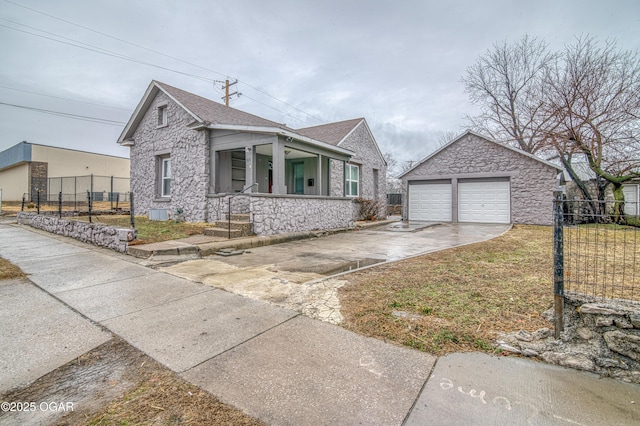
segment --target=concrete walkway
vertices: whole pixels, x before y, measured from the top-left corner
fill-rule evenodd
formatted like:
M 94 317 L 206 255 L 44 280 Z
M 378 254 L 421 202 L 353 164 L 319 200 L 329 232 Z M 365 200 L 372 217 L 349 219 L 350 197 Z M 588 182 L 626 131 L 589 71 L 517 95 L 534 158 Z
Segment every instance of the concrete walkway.
M 33 283 L 8 280 L 0 283 L 0 393 L 28 383 L 109 339 L 112 332 L 222 400 L 270 424 L 365 424 L 370 425 L 427 424 L 636 424 L 640 416 L 640 387 L 516 358 L 498 358 L 480 354 L 456 354 L 438 359 L 427 354 L 357 335 L 336 326 L 310 319 L 295 312 L 143 267 L 136 259 L 17 226 L 0 224 L 0 255 L 22 268 Z

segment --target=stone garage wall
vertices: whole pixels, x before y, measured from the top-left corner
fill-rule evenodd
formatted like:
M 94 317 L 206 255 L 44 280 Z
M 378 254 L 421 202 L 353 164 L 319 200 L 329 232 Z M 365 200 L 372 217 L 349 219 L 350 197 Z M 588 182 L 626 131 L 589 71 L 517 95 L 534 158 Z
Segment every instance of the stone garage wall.
M 553 331 L 549 329 L 542 329 L 532 333 L 522 331 L 501 336 L 498 342 L 499 348 L 505 351 L 538 358 L 553 364 L 584 370 L 634 383 L 640 383 L 640 304 L 622 301 L 599 302 L 584 296 L 565 297 L 565 330 L 557 340 L 553 336 Z M 553 320 L 553 309 L 545 313 L 548 319 Z
M 19 212 L 17 216 L 17 220 L 19 224 L 28 225 L 55 234 L 73 238 L 83 242 L 91 243 L 100 246 L 115 250 L 123 253 L 127 251 L 128 243 L 136 238 L 136 231 L 131 229 L 117 228 L 101 224 L 71 220 L 50 215 L 40 215 L 33 213 Z
M 403 203 L 403 219 L 408 220 L 408 190 L 410 181 L 448 180 L 455 186 L 460 179 L 478 179 L 509 178 L 511 195 L 511 223 L 552 225 L 552 198 L 558 184 L 557 176 L 561 171 L 526 154 L 489 140 L 473 133 L 468 133 L 437 151 L 402 177 Z M 452 203 L 458 203 L 455 198 Z

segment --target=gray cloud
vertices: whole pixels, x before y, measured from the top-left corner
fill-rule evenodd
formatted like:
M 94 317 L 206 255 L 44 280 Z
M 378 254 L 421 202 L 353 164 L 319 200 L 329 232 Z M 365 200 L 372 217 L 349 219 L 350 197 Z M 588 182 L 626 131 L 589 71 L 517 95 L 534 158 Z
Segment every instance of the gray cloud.
M 617 38 L 624 49 L 640 49 L 640 4 L 633 0 L 605 1 L 591 0 L 515 2 L 509 0 L 440 2 L 430 1 L 328 0 L 320 2 L 280 1 L 132 1 L 113 0 L 99 2 L 24 0 L 21 4 L 199 65 L 213 73 L 67 24 L 0 0 L 0 18 L 8 19 L 167 68 L 213 80 L 223 80 L 227 75 L 242 80 L 237 87 L 244 95 L 232 102 L 234 107 L 295 127 L 365 116 L 382 148 L 402 161 L 416 160 L 437 148 L 439 138 L 447 131 L 462 132 L 464 114 L 473 112 L 459 79 L 468 67 L 495 42 L 518 39 L 526 33 L 546 39 L 557 50 L 580 34 L 589 33 L 601 38 Z M 212 82 L 108 56 L 0 27 L 0 85 L 95 103 L 104 107 L 48 98 L 0 88 L 0 101 L 126 122 L 152 78 L 219 101 L 221 95 Z M 122 128 L 0 106 L 0 151 L 23 140 L 125 156 L 128 152 L 115 143 Z M 256 87 L 314 116 L 308 116 L 250 87 Z M 105 106 L 128 108 L 127 112 Z M 20 27 L 0 20 L 1 25 Z

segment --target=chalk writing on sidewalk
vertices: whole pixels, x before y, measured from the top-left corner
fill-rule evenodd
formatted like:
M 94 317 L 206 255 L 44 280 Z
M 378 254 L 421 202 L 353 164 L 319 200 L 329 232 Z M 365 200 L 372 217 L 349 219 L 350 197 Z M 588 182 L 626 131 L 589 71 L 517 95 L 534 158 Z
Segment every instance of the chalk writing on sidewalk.
M 383 374 L 383 372 L 377 370 L 376 363 L 372 356 L 365 355 L 360 358 L 359 363 L 360 367 L 366 368 L 369 372 L 377 376 L 377 378 L 381 378 Z
M 477 399 L 483 404 L 489 404 L 485 398 L 487 393 L 483 390 L 479 392 L 474 389 L 470 389 L 469 391 L 466 391 L 460 386 L 457 387 L 458 392 L 471 398 Z M 505 397 L 501 396 L 496 396 L 490 400 L 491 404 L 501 406 L 509 411 L 513 408 L 512 407 L 511 401 Z M 443 377 L 440 382 L 441 389 L 446 390 L 450 390 L 455 388 L 455 384 L 449 379 Z

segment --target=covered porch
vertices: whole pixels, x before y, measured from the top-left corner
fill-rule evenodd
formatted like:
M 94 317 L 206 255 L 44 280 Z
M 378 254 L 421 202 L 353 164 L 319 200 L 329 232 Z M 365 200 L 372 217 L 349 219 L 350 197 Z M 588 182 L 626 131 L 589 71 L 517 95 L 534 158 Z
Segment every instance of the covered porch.
M 277 134 L 250 132 L 231 132 L 227 130 L 212 130 L 210 139 L 211 167 L 211 179 L 210 194 L 232 194 L 240 192 L 281 195 L 337 196 L 344 197 L 344 185 L 341 193 L 331 193 L 331 160 L 346 163 L 354 153 L 348 150 L 283 131 Z

